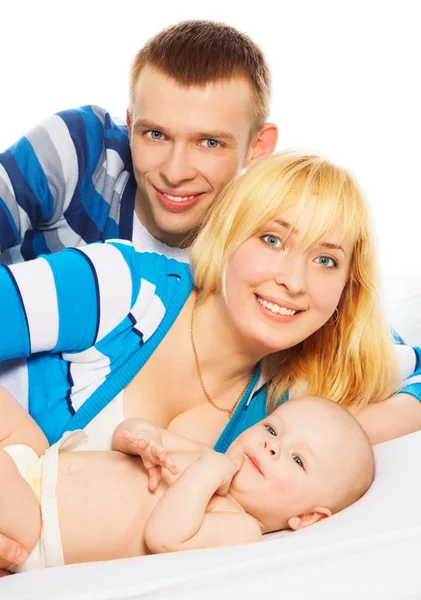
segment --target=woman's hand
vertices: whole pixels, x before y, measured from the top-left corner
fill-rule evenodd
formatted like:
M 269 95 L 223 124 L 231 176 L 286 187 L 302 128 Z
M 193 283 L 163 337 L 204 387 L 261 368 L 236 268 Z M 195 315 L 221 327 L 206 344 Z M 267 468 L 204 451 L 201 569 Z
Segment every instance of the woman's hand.
M 171 458 L 168 456 L 168 452 L 162 445 L 162 441 L 160 435 L 152 436 L 148 435 L 149 440 L 144 437 L 140 437 L 132 432 L 125 430 L 117 433 L 118 438 L 125 440 L 132 448 L 131 454 L 138 454 L 142 459 L 143 463 L 149 474 L 149 489 L 153 493 L 157 488 L 162 476 L 162 468 L 166 468 L 171 474 L 178 475 L 178 470 Z

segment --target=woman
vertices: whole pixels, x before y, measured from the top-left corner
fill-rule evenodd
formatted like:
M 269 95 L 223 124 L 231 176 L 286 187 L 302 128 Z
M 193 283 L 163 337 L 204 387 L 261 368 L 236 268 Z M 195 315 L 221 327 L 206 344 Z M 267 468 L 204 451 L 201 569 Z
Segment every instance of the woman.
M 0 360 L 28 355 L 29 409 L 52 443 L 66 430 L 87 427 L 92 448 L 110 448 L 111 431 L 120 420 L 134 415 L 147 418 L 159 425 L 224 450 L 241 431 L 264 416 L 266 395 L 271 409 L 285 393 L 324 395 L 342 404 L 363 406 L 386 399 L 394 389 L 395 373 L 391 338 L 378 301 L 374 252 L 368 214 L 357 185 L 345 171 L 316 156 L 287 152 L 260 161 L 226 189 L 211 217 L 191 249 L 191 258 L 194 286 L 187 266 L 154 254 L 138 254 L 132 245 L 121 241 L 68 250 L 32 262 L 0 269 Z
M 396 385 L 397 373 L 391 336 L 378 303 L 376 266 L 368 213 L 358 187 L 348 173 L 317 156 L 286 152 L 260 160 L 227 188 L 190 251 L 193 282 L 187 266 L 158 255 L 138 253 L 131 243 L 120 241 L 72 249 L 12 267 L 0 267 L 0 360 L 28 355 L 29 410 L 53 443 L 65 430 L 86 427 L 92 449 L 108 449 L 114 427 L 121 419 L 139 415 L 178 433 L 211 444 L 222 452 L 242 430 L 259 420 L 282 399 L 303 394 L 322 395 L 351 408 L 373 405 L 389 397 Z

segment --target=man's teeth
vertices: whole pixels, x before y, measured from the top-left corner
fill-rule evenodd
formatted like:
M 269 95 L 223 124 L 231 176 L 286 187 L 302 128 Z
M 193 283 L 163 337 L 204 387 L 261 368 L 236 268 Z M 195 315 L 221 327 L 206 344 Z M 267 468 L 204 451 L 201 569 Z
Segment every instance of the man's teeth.
M 286 309 L 288 308 L 282 307 L 274 303 L 268 302 L 262 298 L 258 297 L 258 302 L 263 306 L 275 314 L 287 315 L 291 316 L 295 314 L 297 311 Z
M 195 197 L 195 195 L 182 197 L 178 196 L 173 196 L 169 194 L 163 193 L 163 195 L 172 201 L 179 202 L 189 200 Z

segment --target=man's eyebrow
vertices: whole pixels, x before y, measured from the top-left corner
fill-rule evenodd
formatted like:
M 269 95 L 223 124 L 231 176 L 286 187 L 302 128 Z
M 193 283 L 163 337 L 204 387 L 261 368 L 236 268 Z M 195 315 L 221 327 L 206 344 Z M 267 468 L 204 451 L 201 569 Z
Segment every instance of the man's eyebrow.
M 317 246 L 327 248 L 333 250 L 341 250 L 346 257 L 346 253 L 344 249 L 340 244 L 336 244 L 329 242 L 320 242 Z M 283 219 L 274 219 L 273 221 L 275 222 L 284 228 L 285 228 L 291 231 L 291 233 L 296 234 L 298 233 L 297 229 L 292 227 L 290 223 L 287 221 Z
M 228 132 L 223 130 L 217 130 L 213 131 L 205 131 L 192 134 L 192 137 L 207 139 L 223 140 L 228 141 L 235 142 L 236 140 L 235 136 Z
M 162 131 L 166 128 L 164 128 L 156 123 L 153 122 L 146 119 L 138 119 L 140 118 L 136 119 L 133 126 L 134 128 L 138 128 L 140 127 L 152 130 Z

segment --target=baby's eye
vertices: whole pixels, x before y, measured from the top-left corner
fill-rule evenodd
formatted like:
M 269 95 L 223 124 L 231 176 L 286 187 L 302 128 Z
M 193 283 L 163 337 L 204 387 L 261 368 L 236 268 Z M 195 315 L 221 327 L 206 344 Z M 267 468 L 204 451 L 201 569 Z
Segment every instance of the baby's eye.
M 269 246 L 273 248 L 280 248 L 282 247 L 282 243 L 280 239 L 277 236 L 268 234 L 269 235 L 266 235 L 262 236 L 262 240 Z
M 271 436 L 272 435 L 276 437 L 277 436 L 277 432 L 276 431 L 272 426 L 268 425 L 266 428 L 268 432 L 269 432 Z
M 163 137 L 163 133 L 158 130 L 151 130 L 145 133 L 151 139 L 156 141 L 157 140 L 161 140 Z
M 334 268 L 338 266 L 337 262 L 333 259 L 329 257 L 325 256 L 321 256 L 316 259 L 320 265 L 326 267 L 330 268 Z
M 303 470 L 304 468 L 304 464 L 301 458 L 297 455 L 293 455 L 293 459 Z

